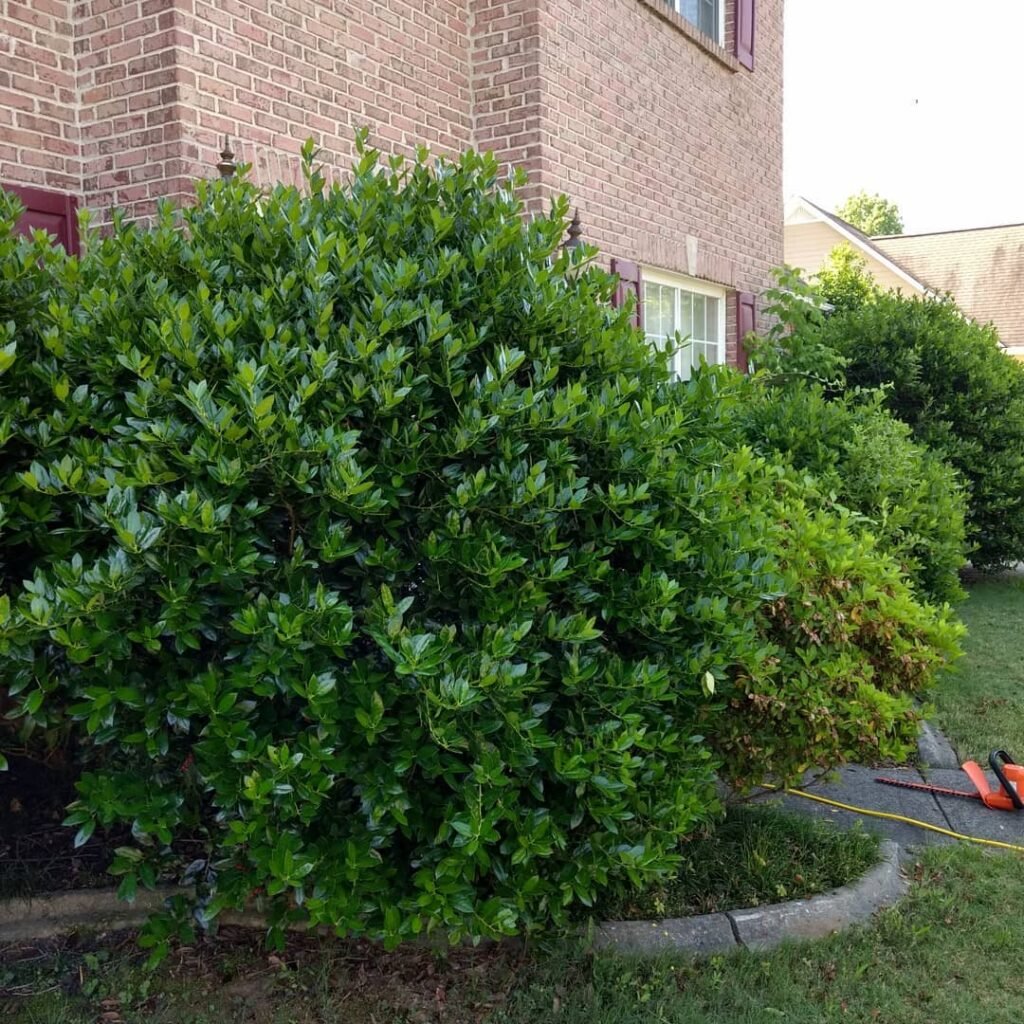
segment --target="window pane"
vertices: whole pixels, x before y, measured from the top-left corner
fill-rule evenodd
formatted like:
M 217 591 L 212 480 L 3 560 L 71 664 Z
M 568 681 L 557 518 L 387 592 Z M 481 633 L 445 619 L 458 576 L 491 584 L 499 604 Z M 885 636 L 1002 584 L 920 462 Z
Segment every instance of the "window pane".
M 719 14 L 720 0 L 679 0 L 675 2 L 669 0 L 668 6 L 675 8 L 684 18 L 711 38 L 717 41 L 719 37 Z
M 695 339 L 702 341 L 706 339 L 706 296 L 693 294 L 693 334 Z
M 679 331 L 685 337 L 690 337 L 693 333 L 693 297 L 691 292 L 680 291 L 680 305 L 681 311 L 679 327 Z
M 671 338 L 675 333 L 677 321 L 676 303 L 678 291 L 670 286 L 654 283 L 644 282 L 644 305 L 645 331 L 650 341 L 660 348 L 664 348 L 666 338 Z
M 658 291 L 659 286 L 644 281 L 644 324 L 647 335 L 653 338 L 661 334 L 659 299 Z
M 673 356 L 672 361 L 672 370 L 674 375 L 682 379 L 688 379 L 689 374 L 688 360 L 689 358 L 687 350 L 684 348 L 676 351 Z
M 722 331 L 721 327 L 722 299 L 689 291 L 684 287 L 644 281 L 644 311 L 646 332 L 652 344 L 663 349 L 674 343 L 677 337 L 683 341 L 672 357 L 671 368 L 681 379 L 690 379 L 693 368 L 700 366 L 702 360 L 713 365 L 721 360 Z
M 718 16 L 719 0 L 703 0 L 700 13 L 700 20 L 698 26 L 705 34 L 717 41 L 719 37 Z
M 716 348 L 721 339 L 719 330 L 720 322 L 720 300 L 708 297 L 706 300 L 706 328 L 705 337 L 708 342 L 713 343 Z
M 675 376 L 683 380 L 688 380 L 690 376 L 690 348 L 688 343 L 676 351 L 673 357 L 672 368 Z
M 667 336 L 673 335 L 677 328 L 676 304 L 677 290 L 668 286 L 662 286 L 661 307 L 661 315 L 663 327 L 663 333 Z

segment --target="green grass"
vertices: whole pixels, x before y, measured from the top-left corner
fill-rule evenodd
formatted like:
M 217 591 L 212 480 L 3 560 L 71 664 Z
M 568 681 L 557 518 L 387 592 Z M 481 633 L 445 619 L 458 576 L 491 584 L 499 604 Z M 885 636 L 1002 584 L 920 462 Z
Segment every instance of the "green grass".
M 792 1024 L 944 1024 L 1017 1024 L 1024 1002 L 1024 869 L 1021 858 L 961 847 L 929 849 L 922 857 L 909 898 L 869 924 L 822 942 L 792 945 L 762 956 L 744 952 L 697 961 L 682 957 L 643 961 L 608 956 L 594 957 L 574 947 L 537 947 L 526 953 L 508 949 L 458 950 L 445 959 L 423 949 L 388 953 L 364 946 L 306 938 L 281 961 L 240 940 L 180 951 L 156 974 L 148 988 L 128 946 L 86 964 L 76 949 L 59 950 L 51 960 L 13 966 L 0 981 L 21 993 L 0 1004 L 0 1018 L 7 1024 L 93 1024 L 103 1011 L 122 1024 L 477 1024 L 756 1024 L 776 1020 Z M 31 997 L 31 988 L 53 990 Z
M 682 847 L 683 862 L 676 877 L 662 885 L 603 903 L 600 908 L 603 919 L 674 917 L 740 908 L 812 895 L 847 883 L 863 874 L 878 861 L 878 837 L 861 830 L 844 831 L 827 822 L 763 807 L 734 807 L 722 823 L 697 836 Z
M 1002 748 L 1024 763 L 1024 576 L 1008 574 L 973 584 L 960 613 L 969 631 L 965 644 L 965 656 L 940 682 L 934 697 L 937 723 L 953 743 L 961 758 L 986 759 L 991 750 Z
M 961 847 L 929 850 L 911 896 L 899 907 L 883 913 L 874 924 L 819 943 L 790 946 L 765 956 L 743 953 L 693 964 L 676 959 L 643 964 L 624 960 L 574 958 L 549 963 L 517 991 L 508 1009 L 494 1018 L 494 1024 L 515 1024 L 552 1019 L 553 995 L 558 998 L 560 1024 L 762 1024 L 767 1021 L 807 1024 L 878 1022 L 885 1024 L 960 1024 L 967 1021 L 1010 1022 L 1018 1020 L 1024 1003 L 1024 876 L 1020 860 Z

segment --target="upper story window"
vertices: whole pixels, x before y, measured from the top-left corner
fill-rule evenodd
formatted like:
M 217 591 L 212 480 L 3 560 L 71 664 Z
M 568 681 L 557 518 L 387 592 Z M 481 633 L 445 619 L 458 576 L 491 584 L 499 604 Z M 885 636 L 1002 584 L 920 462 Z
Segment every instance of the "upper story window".
M 724 45 L 724 0 L 665 0 L 668 6 L 710 38 L 720 45 Z
M 643 297 L 644 329 L 649 339 L 660 348 L 676 341 L 679 334 L 685 342 L 674 353 L 672 360 L 673 371 L 682 379 L 689 379 L 693 368 L 698 367 L 702 359 L 709 364 L 725 363 L 725 290 L 706 283 L 677 275 L 645 268 L 643 276 Z

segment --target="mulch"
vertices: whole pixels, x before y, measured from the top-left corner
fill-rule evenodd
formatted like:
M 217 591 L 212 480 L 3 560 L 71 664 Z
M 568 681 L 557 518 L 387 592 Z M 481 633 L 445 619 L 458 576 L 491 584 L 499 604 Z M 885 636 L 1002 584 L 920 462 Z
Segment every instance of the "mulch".
M 43 994 L 60 995 L 77 1007 L 89 1005 L 103 1024 L 132 1024 L 143 1019 L 164 1023 L 189 1018 L 198 1007 L 224 1024 L 276 1024 L 287 1007 L 290 1019 L 321 1021 L 324 1007 L 331 1006 L 349 1024 L 377 1024 L 399 1020 L 416 1024 L 481 1024 L 506 1003 L 521 974 L 529 970 L 530 956 L 522 946 L 505 943 L 437 950 L 409 944 L 391 952 L 370 942 L 291 934 L 285 952 L 268 951 L 262 934 L 252 930 L 225 927 L 191 945 L 176 945 L 150 983 L 142 964 L 147 954 L 136 946 L 135 933 L 81 934 L 0 949 L 0 1012 Z
M 9 755 L 9 770 L 0 774 L 0 898 L 74 889 L 110 886 L 113 880 L 105 872 L 112 859 L 114 848 L 124 842 L 124 834 L 99 835 L 76 851 L 74 847 L 75 830 L 61 824 L 67 813 L 66 807 L 76 796 L 74 785 L 78 775 L 78 768 L 56 755 L 48 760 Z

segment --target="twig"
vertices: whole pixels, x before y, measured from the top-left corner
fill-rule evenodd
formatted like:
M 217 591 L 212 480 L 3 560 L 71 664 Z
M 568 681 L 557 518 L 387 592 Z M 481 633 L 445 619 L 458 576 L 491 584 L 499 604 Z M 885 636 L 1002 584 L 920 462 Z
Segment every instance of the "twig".
M 294 545 L 297 529 L 297 522 L 294 509 L 290 502 L 285 501 L 284 504 L 289 516 L 290 524 L 290 528 L 288 546 L 288 555 L 292 556 L 294 552 Z

